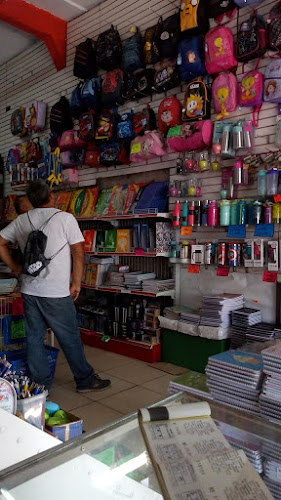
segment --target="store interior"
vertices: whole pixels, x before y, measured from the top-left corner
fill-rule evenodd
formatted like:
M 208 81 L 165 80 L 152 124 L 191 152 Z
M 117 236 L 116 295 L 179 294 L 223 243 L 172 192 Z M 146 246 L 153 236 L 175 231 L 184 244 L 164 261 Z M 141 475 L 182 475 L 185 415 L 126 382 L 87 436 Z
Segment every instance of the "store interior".
M 10 46 L 0 57 L 0 250 L 10 225 L 34 211 L 26 194 L 33 181 L 40 180 L 51 188 L 53 207 L 73 221 L 83 240 L 83 274 L 75 300 L 74 316 L 87 359 L 99 377 L 96 388 L 79 385 L 52 328 L 48 324 L 44 348 L 52 384 L 35 383 L 27 359 L 27 321 L 19 274 L 0 261 L 0 447 L 11 439 L 11 452 L 0 460 L 0 499 L 33 500 L 42 484 L 51 485 L 41 496 L 90 498 L 94 493 L 103 500 L 126 494 L 130 498 L 224 500 L 235 483 L 240 488 L 234 500 L 281 499 L 281 366 L 281 237 L 281 2 L 270 0 L 147 0 L 61 0 L 13 0 L 0 4 L 0 43 Z M 6 244 L 11 255 L 19 264 L 27 255 L 17 239 Z M 168 438 L 176 441 L 161 454 L 153 441 Z M 176 442 L 182 431 L 193 437 L 188 451 L 185 437 Z M 96 469 L 107 476 L 102 487 L 96 477 Z M 208 437 L 201 446 L 200 425 Z M 74 264 L 69 287 L 76 285 Z M 176 448 L 184 463 L 174 462 Z M 219 468 L 209 465 L 213 456 Z M 99 379 L 112 381 L 108 388 Z M 214 432 L 217 442 L 207 439 Z M 201 485 L 202 469 L 207 479 Z M 36 258 L 27 265 L 38 265 Z M 149 408 L 160 403 L 161 409 Z

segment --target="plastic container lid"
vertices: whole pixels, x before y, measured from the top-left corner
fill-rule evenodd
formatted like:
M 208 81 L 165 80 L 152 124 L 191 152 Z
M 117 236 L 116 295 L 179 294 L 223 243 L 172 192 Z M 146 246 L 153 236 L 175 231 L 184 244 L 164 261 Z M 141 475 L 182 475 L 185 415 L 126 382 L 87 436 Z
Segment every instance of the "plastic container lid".
M 267 170 L 267 174 L 279 174 L 279 170 L 275 169 L 272 169 L 268 171 Z
M 257 175 L 259 176 L 263 176 L 267 175 L 267 171 L 263 170 L 259 171 Z

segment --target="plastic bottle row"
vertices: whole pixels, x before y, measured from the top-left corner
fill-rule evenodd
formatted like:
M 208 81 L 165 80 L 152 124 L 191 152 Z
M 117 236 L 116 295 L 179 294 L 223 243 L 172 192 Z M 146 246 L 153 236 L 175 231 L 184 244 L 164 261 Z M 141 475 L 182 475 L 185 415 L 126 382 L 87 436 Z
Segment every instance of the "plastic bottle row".
M 194 200 L 190 201 L 186 200 L 182 209 L 179 199 L 174 206 L 173 219 L 173 227 L 190 226 L 230 226 L 228 225 L 262 224 L 281 223 L 281 204 L 268 201 L 262 202 L 257 200 L 248 202 L 245 200 L 224 200 L 218 201 L 214 200 L 210 201 Z

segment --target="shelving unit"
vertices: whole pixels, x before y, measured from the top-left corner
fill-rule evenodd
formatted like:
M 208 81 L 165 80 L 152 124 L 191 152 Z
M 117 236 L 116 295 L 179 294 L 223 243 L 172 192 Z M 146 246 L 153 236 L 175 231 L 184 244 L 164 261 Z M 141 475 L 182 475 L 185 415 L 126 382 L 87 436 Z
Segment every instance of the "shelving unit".
M 169 257 L 169 253 L 167 252 L 146 252 L 142 249 L 139 249 L 134 252 L 98 252 L 100 251 L 94 252 L 87 252 L 86 250 L 85 254 L 100 256 L 120 256 L 127 257 L 125 256 L 132 257 L 161 257 Z

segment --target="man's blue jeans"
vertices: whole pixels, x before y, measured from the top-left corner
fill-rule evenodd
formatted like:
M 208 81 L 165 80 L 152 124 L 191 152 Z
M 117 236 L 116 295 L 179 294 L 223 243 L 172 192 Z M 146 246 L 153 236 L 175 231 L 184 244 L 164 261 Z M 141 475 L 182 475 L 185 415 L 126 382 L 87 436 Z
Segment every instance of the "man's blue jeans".
M 75 306 L 71 296 L 60 298 L 48 298 L 22 294 L 24 303 L 27 337 L 27 361 L 32 378 L 35 382 L 43 384 L 50 390 L 52 381 L 44 346 L 44 338 L 48 327 L 52 329 L 63 351 L 71 369 L 77 386 L 81 388 L 86 387 L 90 384 L 95 373 L 93 367 L 87 362 L 82 344 L 78 327 Z

